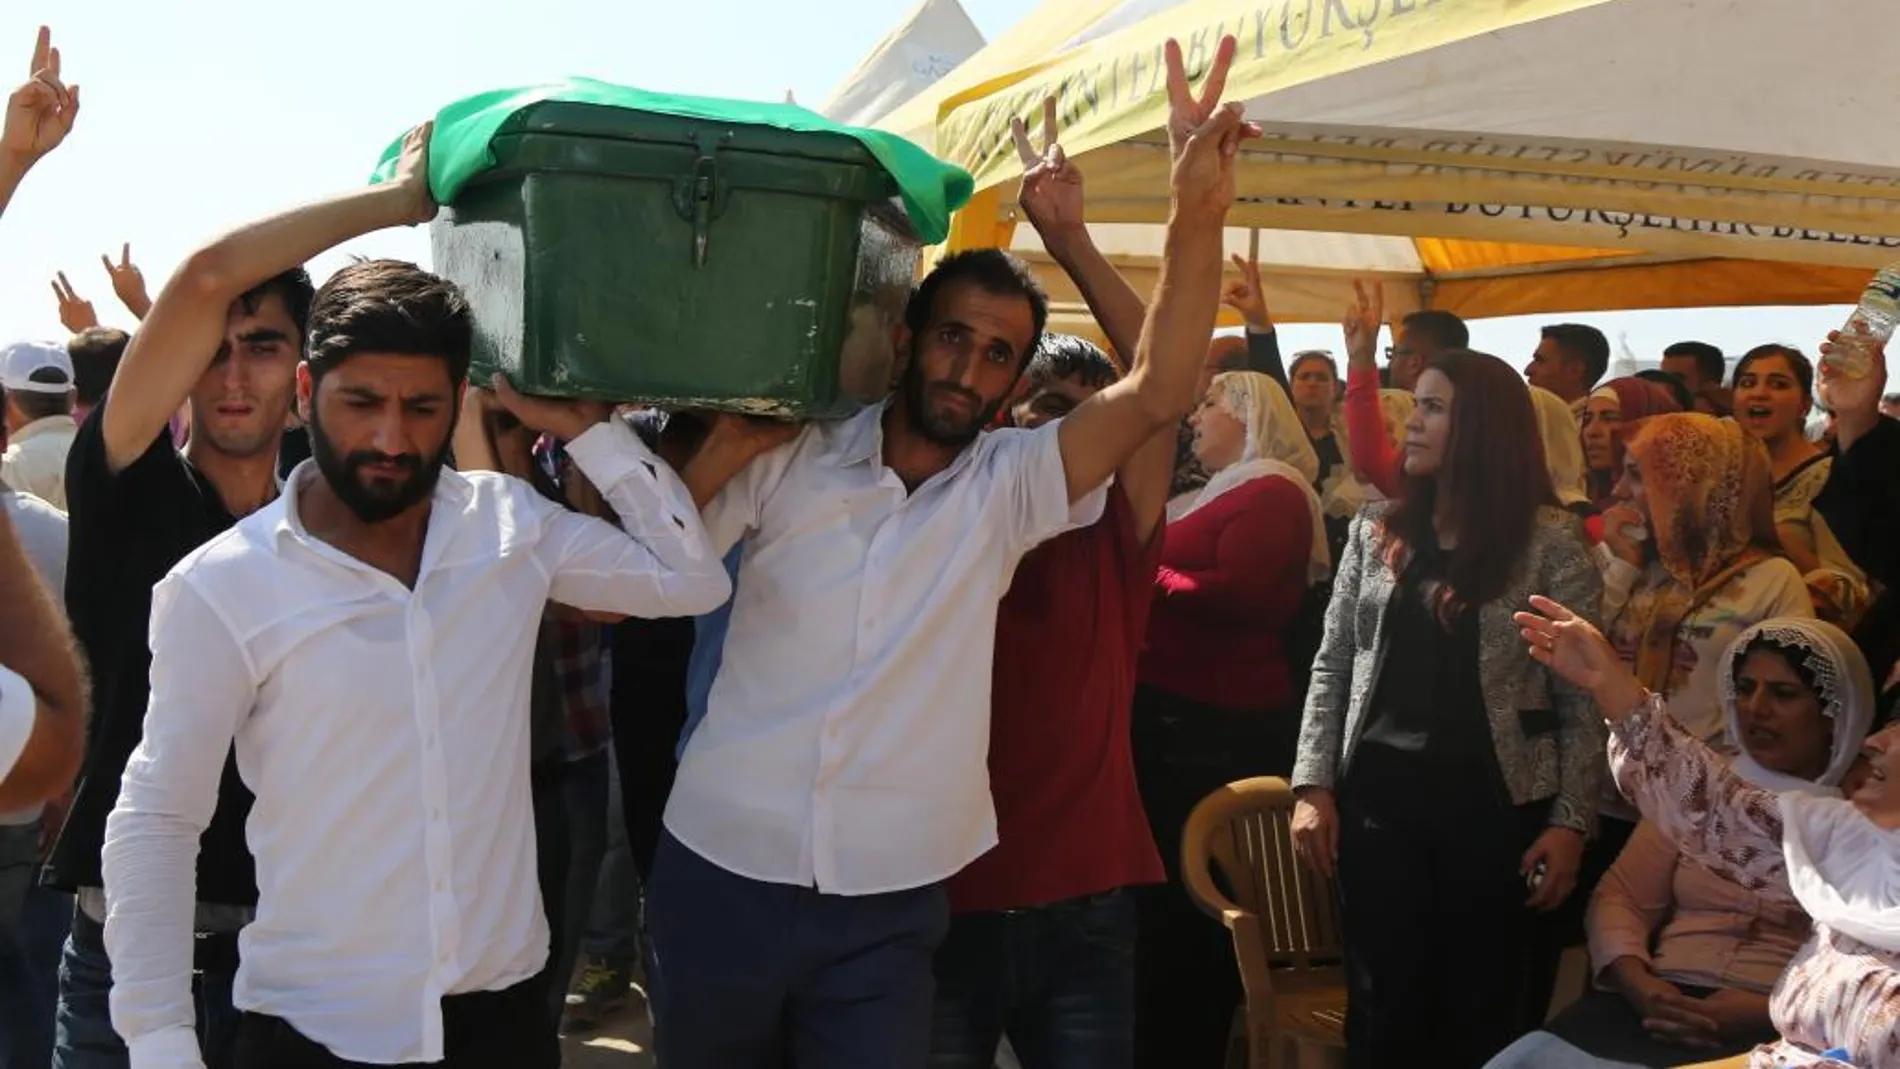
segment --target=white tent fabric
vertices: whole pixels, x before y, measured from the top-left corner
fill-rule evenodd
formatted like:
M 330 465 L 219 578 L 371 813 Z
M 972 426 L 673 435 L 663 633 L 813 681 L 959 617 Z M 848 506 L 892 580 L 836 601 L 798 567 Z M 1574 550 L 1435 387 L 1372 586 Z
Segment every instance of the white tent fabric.
M 985 46 L 985 40 L 958 0 L 921 0 L 902 21 L 829 96 L 816 110 L 831 120 L 851 125 L 869 127 L 935 83 Z

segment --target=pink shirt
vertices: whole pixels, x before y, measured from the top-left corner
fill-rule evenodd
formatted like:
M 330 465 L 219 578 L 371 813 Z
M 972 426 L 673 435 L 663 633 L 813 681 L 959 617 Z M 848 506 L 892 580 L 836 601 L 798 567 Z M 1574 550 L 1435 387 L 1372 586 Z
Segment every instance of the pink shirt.
M 1590 903 L 1587 930 L 1593 968 L 1599 976 L 1618 958 L 1634 957 L 1647 962 L 1658 977 L 1683 985 L 1768 993 L 1811 931 L 1807 916 L 1789 900 L 1785 886 L 1772 896 L 1747 890 L 1685 857 L 1653 823 L 1640 823 L 1625 849 L 1600 883 Z

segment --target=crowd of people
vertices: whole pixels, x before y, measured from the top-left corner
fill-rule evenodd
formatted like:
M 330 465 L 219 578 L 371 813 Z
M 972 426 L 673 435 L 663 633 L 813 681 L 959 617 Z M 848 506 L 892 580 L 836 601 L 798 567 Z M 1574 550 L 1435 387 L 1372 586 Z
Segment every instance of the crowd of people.
M 1187 814 L 1222 784 L 1264 774 L 1290 781 L 1299 854 L 1336 892 L 1344 933 L 1349 1066 L 1665 1066 L 1745 1054 L 1752 1068 L 1900 1069 L 1900 736 L 1886 724 L 1900 680 L 1900 424 L 1883 412 L 1886 370 L 1851 380 L 1788 344 L 1761 345 L 1735 362 L 1700 341 L 1669 347 L 1658 371 L 1610 380 L 1604 335 L 1578 323 L 1544 327 L 1525 368 L 1470 349 L 1466 324 L 1442 309 L 1404 316 L 1381 367 L 1382 294 L 1364 283 L 1343 318 L 1344 376 L 1328 351 L 1283 354 L 1256 263 L 1223 291 L 1223 231 L 1240 143 L 1259 132 L 1222 93 L 1235 43 L 1225 41 L 1195 90 L 1177 47 L 1166 51 L 1171 210 L 1157 290 L 1138 294 L 1089 237 L 1082 175 L 1060 147 L 1052 102 L 1037 133 L 1018 123 L 1022 209 L 1109 343 L 1046 332 L 1048 301 L 1026 265 L 994 249 L 943 258 L 910 297 L 889 399 L 839 421 L 798 423 L 519 394 L 505 377 L 469 382 L 473 316 L 455 284 L 404 262 L 356 262 L 315 287 L 302 264 L 362 234 L 431 220 L 427 123 L 409 134 L 391 180 L 241 226 L 193 251 L 151 299 L 128 246 L 103 265 L 135 329 L 113 330 L 63 273 L 53 284 L 68 342 L 15 342 L 0 353 L 0 1069 L 424 1065 L 528 1069 L 560 1063 L 559 1033 L 593 1027 L 643 984 L 664 1069 L 992 1067 L 1004 1042 L 1024 1068 L 1214 1069 L 1227 1061 L 1241 988 L 1228 933 L 1190 901 L 1180 867 Z M 80 98 L 45 30 L 0 131 L 0 205 L 76 125 Z M 1590 992 L 1551 1017 L 1560 956 L 1587 947 Z M 1247 329 L 1213 334 L 1223 300 Z

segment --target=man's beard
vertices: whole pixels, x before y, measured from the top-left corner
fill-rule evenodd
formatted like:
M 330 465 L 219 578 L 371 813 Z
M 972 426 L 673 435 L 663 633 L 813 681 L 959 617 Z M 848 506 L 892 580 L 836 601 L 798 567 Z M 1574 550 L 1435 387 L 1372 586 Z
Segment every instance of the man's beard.
M 986 405 L 981 397 L 968 390 L 950 383 L 936 383 L 940 389 L 953 391 L 971 400 L 972 415 L 968 419 L 942 418 L 932 412 L 929 403 L 930 384 L 923 379 L 919 362 L 913 350 L 913 356 L 906 369 L 902 384 L 902 395 L 907 421 L 912 430 L 931 444 L 944 447 L 962 447 L 975 440 L 984 428 L 993 422 L 1008 397 L 1000 398 Z
M 394 456 L 367 450 L 339 456 L 324 430 L 313 404 L 308 429 L 313 458 L 332 492 L 364 523 L 375 524 L 390 520 L 432 495 L 448 455 L 448 442 L 429 459 L 413 454 Z M 379 463 L 397 464 L 405 470 L 407 477 L 397 482 L 367 483 L 361 476 L 362 468 Z

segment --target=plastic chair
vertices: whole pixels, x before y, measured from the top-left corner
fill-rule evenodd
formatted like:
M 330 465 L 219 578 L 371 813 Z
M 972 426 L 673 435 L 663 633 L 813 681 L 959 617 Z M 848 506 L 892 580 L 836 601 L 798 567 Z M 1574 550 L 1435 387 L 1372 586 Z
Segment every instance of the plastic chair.
M 1230 929 L 1244 990 L 1249 1069 L 1290 1069 L 1308 1049 L 1329 1052 L 1328 1062 L 1343 1055 L 1346 994 L 1337 908 L 1330 881 L 1317 877 L 1296 859 L 1289 824 L 1295 799 L 1286 781 L 1275 776 L 1241 780 L 1211 793 L 1190 813 L 1182 839 L 1182 873 L 1194 902 Z

